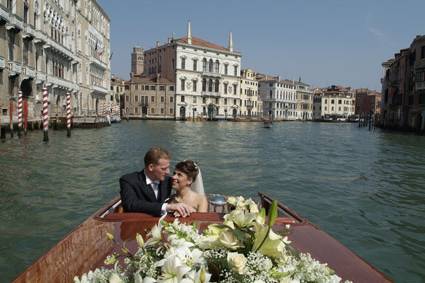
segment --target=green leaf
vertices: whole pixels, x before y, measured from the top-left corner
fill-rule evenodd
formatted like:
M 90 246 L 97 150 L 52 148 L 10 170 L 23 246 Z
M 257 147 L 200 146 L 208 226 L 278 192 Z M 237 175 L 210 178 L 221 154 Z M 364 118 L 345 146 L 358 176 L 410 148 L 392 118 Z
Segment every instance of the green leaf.
M 273 200 L 269 213 L 269 225 L 271 228 L 274 224 L 278 215 L 278 211 L 277 202 L 276 200 Z

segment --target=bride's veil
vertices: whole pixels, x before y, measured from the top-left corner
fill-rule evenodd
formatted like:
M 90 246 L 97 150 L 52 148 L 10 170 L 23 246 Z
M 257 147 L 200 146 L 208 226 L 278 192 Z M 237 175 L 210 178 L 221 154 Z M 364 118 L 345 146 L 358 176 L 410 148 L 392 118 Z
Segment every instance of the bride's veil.
M 192 183 L 191 188 L 194 192 L 199 193 L 197 194 L 205 195 L 204 187 L 203 182 L 201 171 L 198 165 L 196 165 L 198 168 L 198 174 L 194 182 Z

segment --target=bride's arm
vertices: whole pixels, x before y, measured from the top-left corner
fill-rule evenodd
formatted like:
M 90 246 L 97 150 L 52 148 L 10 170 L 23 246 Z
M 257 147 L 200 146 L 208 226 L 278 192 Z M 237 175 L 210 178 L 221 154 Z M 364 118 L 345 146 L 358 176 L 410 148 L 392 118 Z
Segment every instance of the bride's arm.
M 207 196 L 202 195 L 200 199 L 199 209 L 198 212 L 208 212 L 208 201 L 206 197 Z

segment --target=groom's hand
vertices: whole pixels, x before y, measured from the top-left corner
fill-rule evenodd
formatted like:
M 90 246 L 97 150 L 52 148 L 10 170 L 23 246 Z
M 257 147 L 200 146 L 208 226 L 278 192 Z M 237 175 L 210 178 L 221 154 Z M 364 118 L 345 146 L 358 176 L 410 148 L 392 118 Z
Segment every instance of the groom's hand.
M 166 206 L 167 211 L 171 211 L 178 212 L 182 217 L 186 217 L 190 215 L 191 213 L 195 212 L 195 209 L 191 207 L 186 204 L 182 203 L 174 203 L 170 204 L 167 204 L 167 208 Z

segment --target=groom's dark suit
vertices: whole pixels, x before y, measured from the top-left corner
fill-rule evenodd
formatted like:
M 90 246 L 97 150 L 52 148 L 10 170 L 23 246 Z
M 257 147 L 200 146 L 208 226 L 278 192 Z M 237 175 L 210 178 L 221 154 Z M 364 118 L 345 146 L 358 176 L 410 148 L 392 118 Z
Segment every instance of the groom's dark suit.
M 151 186 L 146 184 L 146 177 L 143 170 L 140 172 L 136 172 L 122 176 L 119 181 L 120 183 L 120 193 L 123 207 L 125 212 L 141 212 L 150 214 L 154 216 L 161 216 L 161 208 L 164 202 L 171 194 L 171 178 L 167 176 L 164 181 L 160 182 L 158 188 L 158 200 L 155 196 L 155 194 Z

